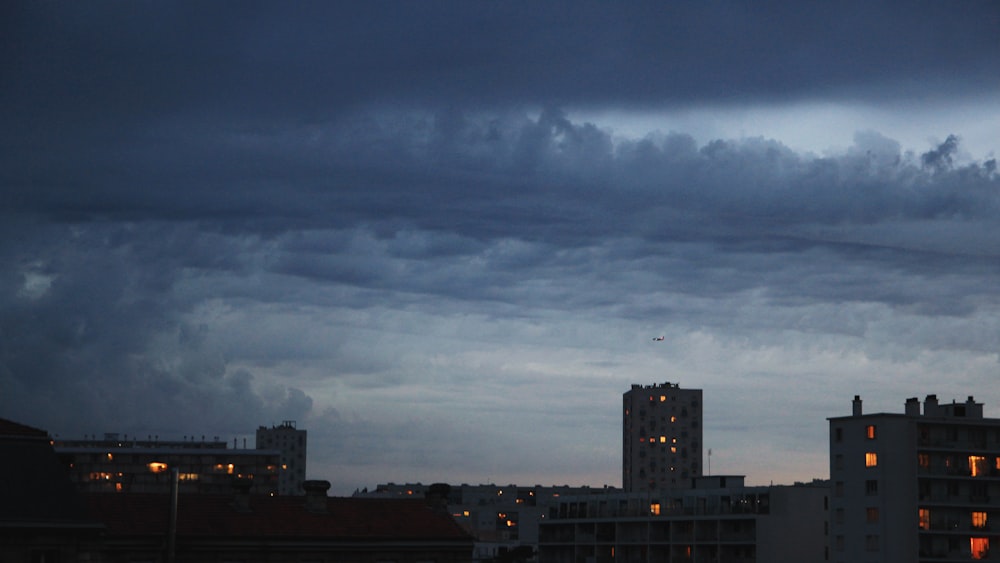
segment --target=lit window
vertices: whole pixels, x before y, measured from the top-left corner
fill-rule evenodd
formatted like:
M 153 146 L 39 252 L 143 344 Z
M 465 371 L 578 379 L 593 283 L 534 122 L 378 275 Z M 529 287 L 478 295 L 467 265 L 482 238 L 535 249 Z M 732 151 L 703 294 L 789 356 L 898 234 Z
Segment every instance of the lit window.
M 180 481 L 196 481 L 200 479 L 199 474 L 195 473 L 179 473 L 178 477 Z
M 113 460 L 113 456 L 110 452 L 106 454 L 107 461 L 111 461 Z
M 875 439 L 876 435 L 876 429 L 875 425 L 867 425 L 866 428 L 866 438 L 869 439 Z
M 660 436 L 660 443 L 666 443 L 666 436 Z
M 677 447 L 675 446 L 671 446 L 670 450 L 672 454 L 673 453 L 677 453 Z
M 922 508 L 918 510 L 918 528 L 921 529 L 926 530 L 930 529 L 930 513 L 929 509 Z
M 930 458 L 929 454 L 922 453 L 918 455 L 918 466 L 922 468 L 928 468 L 930 464 Z
M 866 467 L 873 467 L 877 466 L 877 454 L 874 452 L 867 452 L 865 455 L 865 463 Z
M 661 505 L 658 503 L 651 503 L 650 506 L 650 513 L 653 515 L 660 515 L 661 511 Z
M 660 402 L 664 402 L 666 401 L 666 397 L 665 395 L 661 395 L 660 398 Z
M 976 477 L 985 475 L 987 472 L 986 458 L 983 456 L 970 456 L 968 458 L 971 476 Z
M 146 465 L 151 473 L 161 473 L 167 471 L 168 467 L 166 463 L 160 462 L 151 462 Z
M 987 523 L 987 512 L 983 511 L 973 511 L 971 515 L 972 526 L 975 528 L 985 528 Z
M 982 537 L 974 537 L 970 539 L 970 547 L 972 559 L 977 560 L 984 559 L 987 557 L 989 549 L 989 539 Z
M 675 423 L 676 421 L 676 416 L 671 415 L 670 420 L 671 423 Z M 998 458 L 998 466 L 1000 466 L 1000 458 Z

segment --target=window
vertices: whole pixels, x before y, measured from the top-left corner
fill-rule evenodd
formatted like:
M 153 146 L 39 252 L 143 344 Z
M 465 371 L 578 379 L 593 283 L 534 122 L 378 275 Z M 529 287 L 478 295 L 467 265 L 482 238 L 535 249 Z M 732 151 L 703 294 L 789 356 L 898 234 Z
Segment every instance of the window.
M 660 515 L 661 511 L 661 507 L 660 503 L 656 502 L 650 504 L 650 514 L 655 515 Z
M 924 530 L 930 530 L 930 513 L 929 509 L 922 508 L 918 510 L 918 528 Z
M 867 425 L 866 428 L 866 438 L 870 440 L 871 440 L 875 439 L 876 435 L 876 429 L 875 425 Z
M 834 465 L 835 469 L 843 469 L 843 461 L 844 457 L 843 454 L 836 454 L 834 458 Z
M 930 462 L 930 458 L 929 454 L 923 453 L 918 454 L 918 466 L 922 468 L 929 468 Z
M 838 442 L 842 442 L 843 436 L 843 429 L 838 427 L 834 429 L 834 441 L 840 443 Z
M 970 475 L 973 477 L 978 477 L 986 475 L 988 472 L 987 462 L 984 456 L 969 455 L 968 459 L 970 470 Z
M 866 551 L 879 551 L 879 535 L 866 535 L 865 540 L 865 547 Z
M 870 507 L 866 509 L 866 521 L 870 523 L 874 523 L 878 522 L 879 518 L 879 509 L 876 507 Z
M 981 529 L 986 527 L 987 521 L 987 512 L 983 511 L 973 511 L 971 514 L 971 520 L 973 528 L 977 528 Z
M 866 452 L 865 457 L 865 463 L 866 467 L 873 467 L 877 466 L 877 454 L 874 452 Z
M 844 481 L 837 481 L 835 484 L 834 493 L 835 497 L 843 497 L 844 491 Z
M 878 494 L 878 480 L 866 480 L 865 486 L 866 494 L 870 496 Z
M 987 557 L 989 549 L 989 539 L 984 537 L 972 537 L 970 540 L 970 547 L 972 559 L 977 560 L 984 559 Z

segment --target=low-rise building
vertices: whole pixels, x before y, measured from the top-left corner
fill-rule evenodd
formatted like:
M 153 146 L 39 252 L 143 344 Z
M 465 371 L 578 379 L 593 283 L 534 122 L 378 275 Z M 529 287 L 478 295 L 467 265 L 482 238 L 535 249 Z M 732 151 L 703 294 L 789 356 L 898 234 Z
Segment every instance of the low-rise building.
M 597 563 L 705 562 L 722 563 L 783 563 L 791 561 L 813 563 L 825 562 L 828 503 L 828 486 L 826 482 L 780 486 L 745 487 L 743 476 L 706 476 L 694 480 L 692 488 L 654 493 L 623 493 L 559 499 L 559 503 L 540 524 L 539 563 L 575 563 L 581 561 Z

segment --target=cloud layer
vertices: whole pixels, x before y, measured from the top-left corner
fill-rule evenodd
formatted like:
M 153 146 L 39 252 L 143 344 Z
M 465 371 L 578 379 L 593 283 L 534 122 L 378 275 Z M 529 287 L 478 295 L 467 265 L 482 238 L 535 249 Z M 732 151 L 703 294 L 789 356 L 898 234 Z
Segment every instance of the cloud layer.
M 580 117 L 585 111 L 730 111 L 818 100 L 890 108 L 896 99 L 929 123 L 941 106 L 990 107 L 999 10 L 992 4 L 851 7 L 606 5 L 552 4 L 370 3 L 363 6 L 186 4 L 153 7 L 14 4 L 6 16 L 0 170 L 0 414 L 68 436 L 115 431 L 139 434 L 248 436 L 256 426 L 293 418 L 310 431 L 310 473 L 346 491 L 384 481 L 424 481 L 618 484 L 620 465 L 619 395 L 633 383 L 672 381 L 705 390 L 706 438 L 716 472 L 747 474 L 753 483 L 825 476 L 826 417 L 844 415 L 854 393 L 868 397 L 878 410 L 899 411 L 906 397 L 933 393 L 962 400 L 971 393 L 995 406 L 1000 260 L 1000 179 L 991 146 L 966 147 L 961 129 L 927 130 L 920 146 L 858 122 L 850 146 L 820 155 L 756 133 L 709 138 L 653 125 L 638 134 Z M 995 110 L 953 125 L 996 119 Z

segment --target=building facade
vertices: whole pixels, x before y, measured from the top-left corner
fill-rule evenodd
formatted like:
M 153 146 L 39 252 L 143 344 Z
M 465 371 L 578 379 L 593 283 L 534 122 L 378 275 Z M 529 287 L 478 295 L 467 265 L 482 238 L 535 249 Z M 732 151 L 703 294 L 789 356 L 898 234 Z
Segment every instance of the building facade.
M 927 395 L 922 408 L 918 398 L 907 399 L 903 413 L 863 414 L 861 397 L 855 395 L 851 416 L 830 418 L 831 532 L 831 561 L 838 563 L 861 562 L 902 563 L 997 559 L 1000 552 L 1000 535 L 995 530 L 1000 517 L 1000 419 L 983 417 L 983 405 L 970 397 L 963 403 L 940 404 L 935 395 Z
M 285 495 L 303 494 L 302 487 L 306 479 L 307 432 L 296 428 L 295 421 L 286 420 L 280 425 L 268 428 L 264 426 L 259 427 L 256 432 L 256 445 L 257 449 L 274 450 L 280 451 L 280 470 L 278 480 L 278 494 Z
M 71 480 L 81 492 L 104 492 L 165 493 L 170 491 L 176 469 L 179 490 L 184 493 L 229 493 L 234 479 L 244 479 L 252 483 L 252 493 L 257 494 L 278 494 L 281 455 L 277 450 L 228 449 L 226 442 L 189 440 L 175 441 L 152 439 L 140 440 L 107 433 L 103 439 L 58 440 L 53 444 L 56 454 L 68 471 Z
M 679 384 L 666 382 L 647 386 L 635 384 L 623 396 L 623 489 L 627 492 L 649 492 L 691 488 L 693 479 L 702 475 L 702 389 L 681 389 Z
M 627 493 L 563 498 L 540 526 L 539 563 L 573 563 L 584 561 L 595 563 L 680 563 L 701 562 L 724 563 L 821 563 L 825 560 L 829 487 L 826 482 L 790 486 L 746 487 L 742 476 L 714 476 L 695 479 L 691 489 L 651 493 Z

